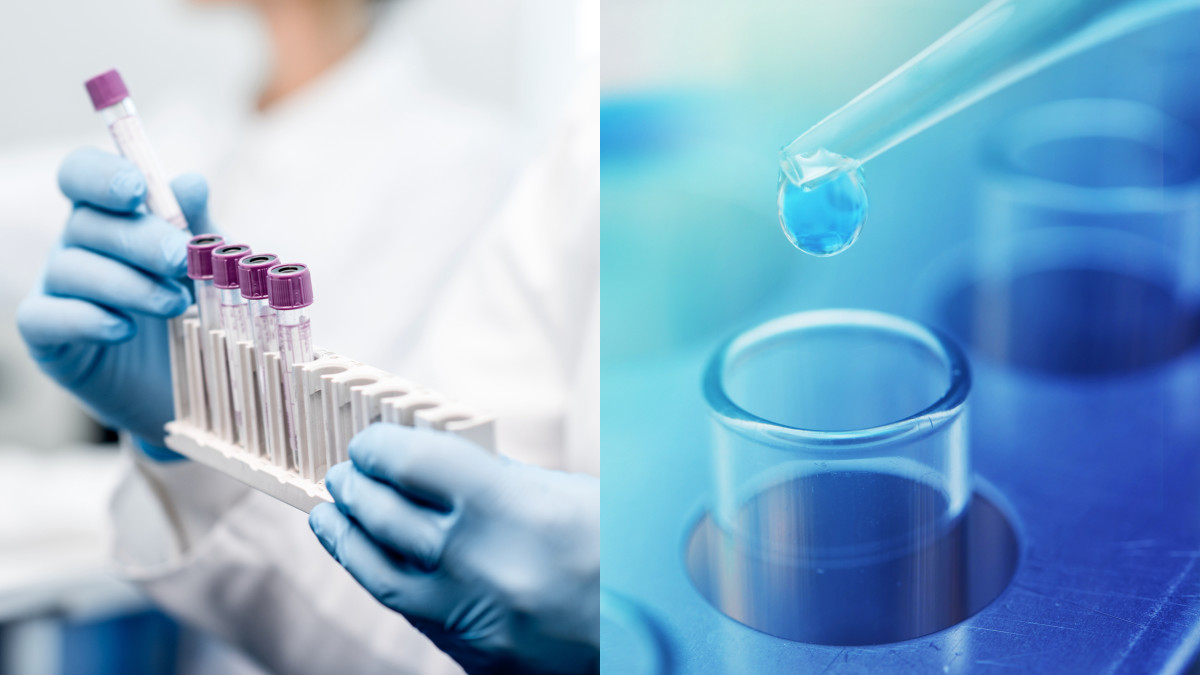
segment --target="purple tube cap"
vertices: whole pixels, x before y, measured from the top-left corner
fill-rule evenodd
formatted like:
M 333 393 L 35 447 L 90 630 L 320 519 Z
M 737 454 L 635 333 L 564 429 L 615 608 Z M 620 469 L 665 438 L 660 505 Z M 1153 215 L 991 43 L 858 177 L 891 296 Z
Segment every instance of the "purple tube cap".
M 278 310 L 298 309 L 312 304 L 313 298 L 311 276 L 307 266 L 300 264 L 283 264 L 271 268 L 268 273 L 268 289 L 269 305 Z
M 196 280 L 207 280 L 213 278 L 213 261 L 212 254 L 213 250 L 225 244 L 223 238 L 217 235 L 204 234 L 193 237 L 187 245 L 187 274 L 189 278 Z
M 213 250 L 212 254 L 213 268 L 213 282 L 215 287 L 223 289 L 234 289 L 239 287 L 238 264 L 241 259 L 252 254 L 251 247 L 244 245 L 224 245 Z
M 120 75 L 117 70 L 112 69 L 86 81 L 85 86 L 95 109 L 100 110 L 115 104 L 128 97 L 129 93 Z
M 261 299 L 268 298 L 268 270 L 279 265 L 278 257 L 273 254 L 253 254 L 240 259 L 237 264 L 238 282 L 244 299 Z

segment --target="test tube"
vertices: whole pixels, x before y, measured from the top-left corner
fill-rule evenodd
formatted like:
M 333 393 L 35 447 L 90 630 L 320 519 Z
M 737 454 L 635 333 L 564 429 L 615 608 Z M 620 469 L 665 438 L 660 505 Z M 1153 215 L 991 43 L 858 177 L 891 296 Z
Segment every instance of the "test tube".
M 146 203 L 151 213 L 184 230 L 188 225 L 166 177 L 157 155 L 150 144 L 133 102 L 119 73 L 113 69 L 86 81 L 85 86 L 95 109 L 101 113 L 121 154 L 136 165 L 145 178 L 147 189 Z
M 920 324 L 878 312 L 839 309 L 805 312 L 776 319 L 740 335 L 718 350 L 705 372 L 703 386 L 712 421 L 715 491 L 711 544 L 689 567 L 698 586 L 713 604 L 734 619 L 768 633 L 798 641 L 838 645 L 875 644 L 910 639 L 948 627 L 969 614 L 965 570 L 966 515 L 973 493 L 965 428 L 970 376 L 966 357 L 952 341 Z
M 212 251 L 223 244 L 223 237 L 205 234 L 192 237 L 187 246 L 187 275 L 194 281 L 194 293 L 201 329 L 200 353 L 202 358 L 203 390 L 208 398 L 211 428 L 216 431 L 222 428 L 217 383 L 217 372 L 215 368 L 215 359 L 209 344 L 210 331 L 220 328 L 219 298 L 213 285 L 213 268 Z
M 245 310 L 245 301 L 241 295 L 238 268 L 239 261 L 252 253 L 251 248 L 245 245 L 227 245 L 216 248 L 212 253 L 213 267 L 213 284 L 219 296 L 221 324 L 226 333 L 226 349 L 229 361 L 236 434 L 242 444 L 249 445 L 244 414 L 244 405 L 241 393 L 243 378 L 237 351 L 239 342 L 254 340 Z
M 1005 391 L 1011 399 L 989 404 L 989 422 L 1001 419 L 1028 434 L 1013 412 L 1024 412 L 1024 389 L 1046 377 L 1073 379 L 1127 377 L 1168 366 L 1200 344 L 1196 309 L 1200 294 L 1200 228 L 1196 228 L 1200 194 L 1200 134 L 1155 108 L 1134 101 L 1095 98 L 1049 101 L 1009 116 L 987 135 L 981 162 L 982 187 L 978 220 L 979 235 L 931 266 L 912 295 L 919 315 L 927 316 L 966 346 L 986 382 L 1003 383 L 979 389 L 988 396 Z M 1111 404 L 1111 397 L 1084 406 L 1082 390 L 1079 410 L 1097 411 Z M 1009 371 L 1038 374 L 1034 380 L 1013 377 Z M 1149 405 L 1153 395 L 1144 391 L 1140 405 Z M 1139 442 L 1153 444 L 1152 436 L 1142 435 Z M 1146 433 L 1162 434 L 1163 425 Z
M 300 264 L 285 264 L 273 267 L 268 272 L 268 293 L 270 306 L 276 310 L 279 347 L 283 369 L 284 392 L 290 459 L 292 467 L 300 468 L 298 433 L 297 427 L 298 403 L 293 392 L 294 378 L 293 365 L 312 361 L 314 357 L 308 308 L 313 302 L 311 276 L 307 266 Z
M 255 347 L 260 396 L 265 396 L 267 391 L 266 370 L 264 357 L 266 353 L 279 351 L 276 315 L 276 310 L 270 306 L 268 295 L 268 271 L 279 264 L 277 256 L 270 254 L 255 254 L 239 259 L 238 264 L 238 274 L 240 294 L 244 300 L 243 309 Z M 276 456 L 277 451 L 274 447 L 273 418 L 269 415 L 263 414 L 264 434 L 268 457 Z
M 204 234 L 193 237 L 187 245 L 187 275 L 194 281 L 195 297 L 202 328 L 206 335 L 209 331 L 221 329 L 220 298 L 213 284 L 213 251 L 224 244 L 223 237 L 216 235 Z
M 100 112 L 121 155 L 137 166 L 145 178 L 147 194 L 146 205 L 150 212 L 181 229 L 186 229 L 188 225 L 166 177 L 160 161 L 149 141 L 128 91 L 119 73 L 114 68 L 85 82 L 85 86 L 95 110 Z M 172 344 L 170 356 L 170 370 L 173 383 L 181 383 L 185 376 L 186 368 L 183 363 L 183 357 Z M 174 399 L 174 411 L 176 419 L 182 419 L 190 414 L 187 402 L 180 396 Z M 181 333 L 183 317 L 170 319 L 172 332 Z

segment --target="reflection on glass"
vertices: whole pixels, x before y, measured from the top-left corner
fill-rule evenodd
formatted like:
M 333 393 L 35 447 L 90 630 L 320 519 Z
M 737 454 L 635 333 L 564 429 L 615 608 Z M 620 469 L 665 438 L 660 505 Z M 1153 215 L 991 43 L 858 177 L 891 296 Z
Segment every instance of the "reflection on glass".
M 712 414 L 717 495 L 702 591 L 723 611 L 745 624 L 791 639 L 830 644 L 870 644 L 911 638 L 950 626 L 969 614 L 965 519 L 971 496 L 965 413 L 970 380 L 967 364 L 958 348 L 934 332 L 904 319 L 868 311 L 825 310 L 782 317 L 735 338 L 715 355 L 705 375 L 704 390 Z
M 982 205 L 984 240 L 950 285 L 955 289 L 944 298 L 940 321 L 978 356 L 1024 369 L 1079 376 L 1127 372 L 1165 362 L 1190 349 L 1200 338 L 1195 301 L 1200 297 L 1200 219 L 1200 141 L 1193 131 L 1145 104 L 1111 99 L 1077 99 L 1044 104 L 1018 115 L 993 134 L 985 155 L 987 181 Z

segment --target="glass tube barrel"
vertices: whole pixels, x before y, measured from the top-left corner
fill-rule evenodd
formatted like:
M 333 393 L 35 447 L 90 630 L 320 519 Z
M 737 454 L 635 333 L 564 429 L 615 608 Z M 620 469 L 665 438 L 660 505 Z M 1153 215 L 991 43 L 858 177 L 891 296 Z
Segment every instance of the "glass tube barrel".
M 246 416 L 247 406 L 243 396 L 242 384 L 245 378 L 238 356 L 238 342 L 252 340 L 252 334 L 245 315 L 244 300 L 239 289 L 238 270 L 239 261 L 253 252 L 247 245 L 224 245 L 213 250 L 213 286 L 218 295 L 220 310 L 220 323 L 224 331 L 228 366 L 232 391 L 232 400 L 234 415 L 234 425 L 238 442 L 246 447 L 250 446 Z
M 294 394 L 294 364 L 312 361 L 314 356 L 309 310 L 313 300 L 311 274 L 306 265 L 294 263 L 271 267 L 267 274 L 269 306 L 276 311 L 276 323 L 280 356 L 283 367 L 284 397 L 287 419 L 288 457 L 283 464 L 298 470 L 301 465 L 299 454 L 299 403 Z
M 279 351 L 276 310 L 270 306 L 267 287 L 269 269 L 278 265 L 277 255 L 260 253 L 241 258 L 238 264 L 239 291 L 244 301 L 245 320 L 256 348 L 255 352 L 259 397 L 264 396 L 268 390 L 267 368 L 265 354 Z M 264 415 L 262 420 L 265 452 L 268 458 L 282 456 L 282 451 L 275 448 L 275 439 L 273 415 Z
M 768 633 L 799 641 L 846 645 L 891 642 L 930 633 L 959 621 L 967 615 L 964 521 L 972 493 L 966 425 L 970 372 L 961 350 L 941 335 L 909 320 L 876 312 L 856 310 L 821 310 L 785 316 L 754 328 L 728 342 L 712 357 L 702 385 L 712 420 L 715 492 L 712 520 L 719 532 L 709 563 L 716 588 L 709 598 L 731 617 Z
M 981 234 L 972 254 L 954 262 L 957 268 L 933 276 L 937 289 L 926 294 L 939 303 L 936 322 L 967 346 L 973 357 L 1030 371 L 1071 376 L 1127 373 L 1170 360 L 1190 349 L 1197 341 L 1195 309 L 1200 292 L 1200 164 L 1200 139 L 1191 129 L 1143 103 L 1111 99 L 1071 99 L 1042 104 L 1012 117 L 993 134 L 983 156 L 985 181 L 981 203 Z
M 149 141 L 135 106 L 119 73 L 114 68 L 88 80 L 85 85 L 95 109 L 100 112 L 116 145 L 123 156 L 135 164 L 141 172 L 146 182 L 146 203 L 151 212 L 181 229 L 185 230 L 188 226 L 158 157 Z

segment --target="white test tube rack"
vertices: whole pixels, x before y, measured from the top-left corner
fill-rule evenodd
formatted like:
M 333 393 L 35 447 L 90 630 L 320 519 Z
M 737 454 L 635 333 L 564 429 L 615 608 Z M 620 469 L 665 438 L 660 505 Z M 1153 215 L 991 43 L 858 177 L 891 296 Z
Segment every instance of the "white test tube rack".
M 244 374 L 239 392 L 231 384 L 225 331 L 213 330 L 205 335 L 194 307 L 184 317 L 168 322 L 176 419 L 166 425 L 168 448 L 306 512 L 321 502 L 333 501 L 322 482 L 328 468 L 348 458 L 348 445 L 352 436 L 376 421 L 451 432 L 495 452 L 495 417 L 450 399 L 420 385 L 318 347 L 313 362 L 291 364 L 297 406 L 298 448 L 289 447 L 285 408 L 283 368 L 278 351 L 263 355 L 265 390 L 259 385 L 258 360 L 253 342 L 239 342 L 235 351 Z M 245 438 L 238 438 L 233 419 L 233 396 L 240 396 L 248 430 Z M 265 438 L 268 428 L 274 438 Z M 217 381 L 208 381 L 210 372 Z

